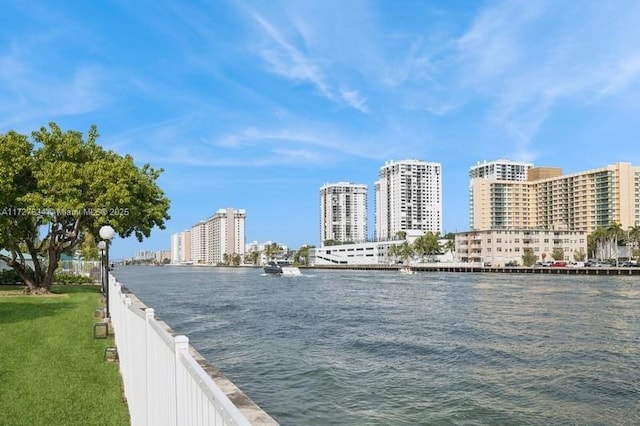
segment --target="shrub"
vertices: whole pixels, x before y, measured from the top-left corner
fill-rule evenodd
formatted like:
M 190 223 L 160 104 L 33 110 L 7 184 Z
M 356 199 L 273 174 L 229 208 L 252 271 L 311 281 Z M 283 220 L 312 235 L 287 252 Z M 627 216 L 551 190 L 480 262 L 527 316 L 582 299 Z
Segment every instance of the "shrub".
M 0 285 L 14 285 L 17 283 L 22 285 L 23 281 L 16 272 L 12 269 L 0 270 Z
M 74 285 L 93 284 L 94 280 L 91 278 L 83 275 L 79 275 L 70 273 L 56 273 L 54 276 L 53 281 L 55 284 L 62 285 Z

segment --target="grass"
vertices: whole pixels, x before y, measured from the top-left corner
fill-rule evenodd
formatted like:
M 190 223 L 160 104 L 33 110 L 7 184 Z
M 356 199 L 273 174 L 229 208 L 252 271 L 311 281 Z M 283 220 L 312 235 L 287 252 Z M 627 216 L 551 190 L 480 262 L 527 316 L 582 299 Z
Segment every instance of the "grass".
M 97 286 L 54 286 L 52 295 L 42 296 L 19 296 L 18 287 L 0 286 L 0 425 L 129 425 L 128 407 L 123 399 L 122 384 L 118 363 L 103 361 L 105 348 L 113 345 L 113 339 L 93 339 L 93 324 L 99 320 L 94 317 L 95 310 L 100 306 L 100 296 Z

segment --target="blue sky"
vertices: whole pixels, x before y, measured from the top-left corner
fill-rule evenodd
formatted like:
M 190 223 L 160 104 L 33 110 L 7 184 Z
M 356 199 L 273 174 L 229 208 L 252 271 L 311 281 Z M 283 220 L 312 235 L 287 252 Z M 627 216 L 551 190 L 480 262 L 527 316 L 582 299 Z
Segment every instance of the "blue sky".
M 156 230 L 142 245 L 133 239 L 114 241 L 113 256 L 126 257 L 141 249 L 168 249 L 170 236 L 225 207 L 246 209 L 246 240 L 277 241 L 296 248 L 304 244 L 319 244 L 319 189 L 324 183 L 346 181 L 368 185 L 371 207 L 378 170 L 386 161 L 414 158 L 443 164 L 443 228 L 448 233 L 468 228 L 468 169 L 478 161 L 505 158 L 529 161 L 538 166 L 560 166 L 567 173 L 596 168 L 624 160 L 639 165 L 640 99 L 640 1 L 418 1 L 302 0 L 280 1 L 5 1 L 0 17 L 0 133 L 12 129 L 26 134 L 53 120 L 65 129 L 86 132 L 91 124 L 98 125 L 102 146 L 166 170 L 158 182 L 172 202 L 167 230 Z M 370 208 L 369 232 L 373 233 L 373 212 Z

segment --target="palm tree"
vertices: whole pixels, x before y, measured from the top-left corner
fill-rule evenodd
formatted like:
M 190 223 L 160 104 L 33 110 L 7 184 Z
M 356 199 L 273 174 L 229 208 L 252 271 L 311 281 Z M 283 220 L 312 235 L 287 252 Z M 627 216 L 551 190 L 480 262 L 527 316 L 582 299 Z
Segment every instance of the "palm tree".
M 397 256 L 400 254 L 400 250 L 398 245 L 394 244 L 388 247 L 388 256 L 392 257 L 393 258 L 393 262 L 395 265 Z
M 596 230 L 591 233 L 588 237 L 588 250 L 592 258 L 601 259 L 604 255 L 604 250 L 605 244 L 608 238 L 606 228 L 602 227 L 598 227 Z
M 264 253 L 267 258 L 267 260 L 271 260 L 282 250 L 281 246 L 274 242 L 264 247 Z
M 430 231 L 423 236 L 419 238 L 420 242 L 419 244 L 421 253 L 430 257 L 430 261 L 433 261 L 434 256 L 441 253 L 441 248 L 438 240 L 438 236 Z
M 245 256 L 245 261 L 254 265 L 257 265 L 260 255 L 259 251 L 255 250 L 256 249 L 251 249 L 249 253 Z
M 312 245 L 303 245 L 294 255 L 294 262 L 300 264 L 308 264 L 309 249 L 315 247 Z
M 453 238 L 448 238 L 446 243 L 445 243 L 443 248 L 445 252 L 449 252 L 453 253 L 455 250 L 455 239 Z
M 610 224 L 607 228 L 607 234 L 609 241 L 613 240 L 612 251 L 615 250 L 615 258 L 616 266 L 618 266 L 618 240 L 624 237 L 624 231 L 621 224 L 615 222 Z
M 413 246 L 414 252 L 420 257 L 420 261 L 422 262 L 424 261 L 424 257 L 427 253 L 429 249 L 428 246 L 428 242 L 426 236 L 427 235 L 424 235 L 419 237 L 414 241 Z
M 403 260 L 403 264 L 408 264 L 408 260 L 412 255 L 413 257 L 414 251 L 413 246 L 411 245 L 405 240 L 399 247 L 399 254 Z
M 636 252 L 636 250 L 638 250 L 640 243 L 640 225 L 633 225 L 635 226 L 630 226 L 627 235 L 628 240 L 631 245 L 632 249 L 632 254 Z

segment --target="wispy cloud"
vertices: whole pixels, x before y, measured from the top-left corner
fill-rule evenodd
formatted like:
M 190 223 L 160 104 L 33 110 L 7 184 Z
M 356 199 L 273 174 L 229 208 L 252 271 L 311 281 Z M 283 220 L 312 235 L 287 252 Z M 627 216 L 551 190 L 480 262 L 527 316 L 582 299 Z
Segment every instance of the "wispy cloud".
M 305 38 L 297 32 L 294 23 L 287 21 L 289 31 L 295 31 L 299 39 L 298 46 L 265 16 L 260 14 L 255 10 L 247 7 L 245 9 L 265 36 L 256 48 L 259 54 L 269 66 L 270 71 L 298 83 L 310 83 L 320 95 L 333 102 L 342 104 L 363 112 L 367 112 L 366 98 L 359 95 L 355 89 L 338 89 L 337 87 L 343 85 L 338 81 L 333 81 L 333 74 L 324 68 L 331 65 L 331 58 L 319 56 L 313 50 L 311 46 L 305 45 Z
M 504 129 L 509 138 L 520 147 L 519 156 L 524 158 L 535 155 L 529 147 L 537 133 L 560 101 L 589 103 L 618 93 L 638 81 L 640 77 L 640 55 L 636 52 L 640 41 L 640 31 L 635 23 L 640 17 L 638 4 L 627 3 L 627 7 L 604 7 L 598 2 L 562 3 L 542 1 L 524 3 L 510 0 L 492 4 L 478 15 L 468 31 L 459 38 L 455 63 L 457 79 L 453 81 L 459 96 L 470 91 L 490 102 L 489 118 Z

